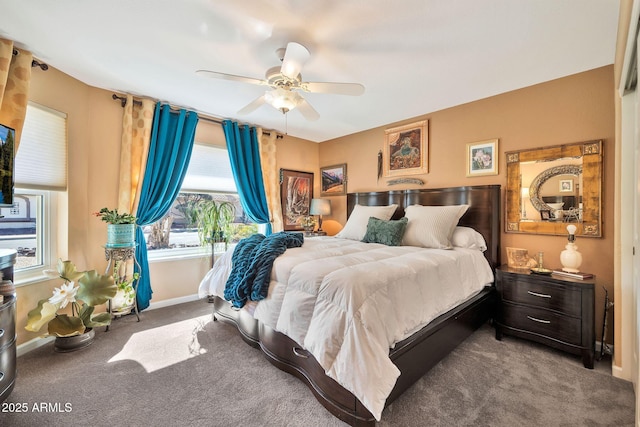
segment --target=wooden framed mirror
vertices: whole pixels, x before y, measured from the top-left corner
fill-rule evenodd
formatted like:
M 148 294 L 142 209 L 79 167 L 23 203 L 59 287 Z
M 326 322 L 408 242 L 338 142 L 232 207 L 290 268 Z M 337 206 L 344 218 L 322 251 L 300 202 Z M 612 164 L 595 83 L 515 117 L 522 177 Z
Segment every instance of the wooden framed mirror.
M 602 237 L 602 227 L 603 140 L 585 142 L 509 152 L 505 153 L 507 164 L 507 178 L 505 231 L 509 233 L 523 233 L 557 235 L 567 235 L 566 227 L 571 223 L 577 227 L 576 235 L 588 237 Z

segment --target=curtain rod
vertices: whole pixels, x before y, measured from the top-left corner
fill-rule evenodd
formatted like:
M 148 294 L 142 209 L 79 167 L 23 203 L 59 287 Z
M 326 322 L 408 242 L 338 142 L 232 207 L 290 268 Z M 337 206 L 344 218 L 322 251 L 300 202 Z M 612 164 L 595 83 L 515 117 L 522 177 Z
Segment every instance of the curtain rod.
M 47 71 L 49 67 L 46 63 L 39 62 L 38 60 L 32 58 L 32 61 L 31 68 L 38 67 L 43 71 Z M 20 52 L 20 51 L 14 48 L 13 47 L 12 54 L 14 56 L 18 56 Z
M 197 113 L 199 120 L 208 121 L 217 124 L 222 125 L 223 120 L 211 117 L 205 116 L 201 114 Z M 119 96 L 114 93 L 111 98 L 114 100 L 118 100 L 121 102 L 121 106 L 125 108 L 126 102 L 126 97 L 122 96 Z M 134 105 L 140 105 L 143 103 L 138 100 L 133 100 Z M 269 131 L 264 131 L 263 129 L 263 134 L 268 136 L 272 133 Z M 276 133 L 276 138 L 283 139 L 283 135 Z

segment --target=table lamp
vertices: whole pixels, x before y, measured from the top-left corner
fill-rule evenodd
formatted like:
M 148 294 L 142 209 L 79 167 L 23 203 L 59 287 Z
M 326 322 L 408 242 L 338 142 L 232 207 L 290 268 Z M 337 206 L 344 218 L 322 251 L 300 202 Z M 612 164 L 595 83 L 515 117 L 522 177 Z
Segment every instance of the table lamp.
M 324 199 L 312 199 L 310 207 L 310 215 L 319 215 L 318 224 L 318 232 L 322 232 L 322 216 L 331 214 L 331 204 L 330 200 Z
M 577 229 L 576 225 L 571 224 L 567 226 L 568 236 L 568 243 L 565 248 L 560 254 L 560 258 L 562 266 L 562 270 L 568 272 L 575 273 L 579 272 L 579 268 L 582 262 L 582 257 L 575 244 L 575 233 Z

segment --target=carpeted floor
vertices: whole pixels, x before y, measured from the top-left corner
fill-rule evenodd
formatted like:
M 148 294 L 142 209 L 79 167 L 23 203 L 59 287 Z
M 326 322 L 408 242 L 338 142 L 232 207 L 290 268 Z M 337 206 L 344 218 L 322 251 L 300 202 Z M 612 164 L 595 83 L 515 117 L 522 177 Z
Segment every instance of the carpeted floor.
M 0 426 L 105 426 L 120 425 L 155 426 L 344 426 L 318 403 L 304 384 L 269 364 L 260 351 L 245 345 L 234 328 L 211 319 L 212 305 L 202 300 L 171 307 L 143 312 L 139 324 L 133 315 L 116 320 L 109 332 L 97 331 L 95 341 L 90 347 L 74 353 L 54 353 L 52 343 L 18 358 L 18 376 L 15 390 L 0 408 Z M 496 341 L 490 326 L 486 324 L 384 411 L 380 426 L 633 426 L 635 400 L 632 384 L 610 376 L 610 361 L 599 362 L 595 370 L 583 369 L 580 359 L 530 342 L 507 337 L 502 341 Z

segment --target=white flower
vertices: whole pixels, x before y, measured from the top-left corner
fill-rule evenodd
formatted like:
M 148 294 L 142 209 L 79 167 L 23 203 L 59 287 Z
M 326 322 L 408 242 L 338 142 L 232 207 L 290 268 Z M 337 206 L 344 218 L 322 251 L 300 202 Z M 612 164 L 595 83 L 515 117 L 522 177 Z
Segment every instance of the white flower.
M 59 304 L 59 308 L 64 308 L 70 302 L 76 302 L 75 296 L 79 288 L 80 287 L 74 287 L 74 282 L 64 283 L 60 288 L 55 288 L 53 292 L 53 296 L 49 300 L 50 303 L 57 305 Z

